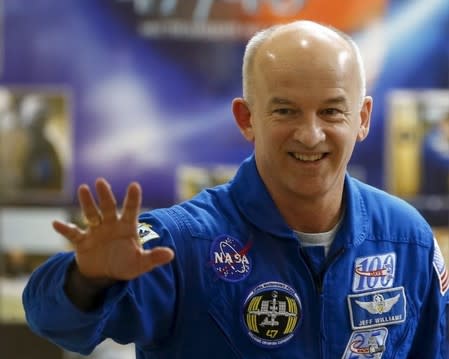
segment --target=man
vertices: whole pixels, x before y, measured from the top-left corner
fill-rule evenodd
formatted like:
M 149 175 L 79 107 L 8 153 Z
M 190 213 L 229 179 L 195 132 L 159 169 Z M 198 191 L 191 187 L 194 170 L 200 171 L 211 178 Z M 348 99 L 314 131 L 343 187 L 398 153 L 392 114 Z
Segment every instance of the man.
M 24 303 L 29 324 L 37 332 L 69 350 L 88 353 L 106 337 L 122 343 L 135 342 L 137 358 L 443 358 L 445 353 L 447 273 L 441 253 L 428 225 L 416 211 L 404 202 L 351 178 L 346 171 L 355 143 L 364 139 L 369 131 L 372 98 L 365 96 L 364 72 L 357 46 L 345 35 L 310 21 L 299 21 L 265 30 L 257 35 L 247 45 L 243 67 L 244 97 L 233 100 L 233 113 L 243 136 L 254 144 L 254 155 L 242 163 L 232 182 L 200 193 L 191 200 L 167 209 L 160 209 L 138 215 L 141 194 L 139 184 L 129 185 L 120 216 L 111 189 L 104 179 L 97 180 L 98 207 L 87 185 L 79 187 L 79 198 L 82 211 L 90 224 L 86 231 L 68 224 L 54 222 L 54 228 L 73 243 L 75 252 L 56 255 L 34 273 L 24 293 Z

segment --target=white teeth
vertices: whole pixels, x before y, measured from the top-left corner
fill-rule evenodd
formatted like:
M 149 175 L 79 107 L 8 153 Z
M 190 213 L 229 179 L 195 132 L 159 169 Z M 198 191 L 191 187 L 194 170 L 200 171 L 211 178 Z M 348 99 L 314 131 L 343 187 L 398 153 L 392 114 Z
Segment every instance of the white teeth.
M 320 159 L 325 155 L 321 154 L 307 154 L 293 153 L 293 156 L 297 159 L 303 161 L 315 161 Z

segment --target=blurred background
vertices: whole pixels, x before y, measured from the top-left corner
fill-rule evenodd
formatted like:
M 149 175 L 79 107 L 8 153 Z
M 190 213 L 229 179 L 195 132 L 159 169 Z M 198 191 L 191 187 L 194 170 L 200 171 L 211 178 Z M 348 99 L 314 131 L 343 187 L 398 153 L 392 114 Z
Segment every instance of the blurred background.
M 251 146 L 243 140 L 233 121 L 230 104 L 233 98 L 241 95 L 241 65 L 245 42 L 258 28 L 295 19 L 309 19 L 329 24 L 352 35 L 360 47 L 366 65 L 369 95 L 374 96 L 374 109 L 370 133 L 366 141 L 357 146 L 348 171 L 356 177 L 399 196 L 413 204 L 432 224 L 447 260 L 449 250 L 449 5 L 446 0 L 56 0 L 0 0 L 0 339 L 0 357 L 17 359 L 44 358 L 73 359 L 82 357 L 65 352 L 30 333 L 25 324 L 20 295 L 31 271 L 51 254 L 69 249 L 66 242 L 51 230 L 52 219 L 80 222 L 75 193 L 79 183 L 92 184 L 99 175 L 108 178 L 120 201 L 129 182 L 137 179 L 143 187 L 145 208 L 168 206 L 191 196 L 201 188 L 223 182 L 232 176 L 239 163 L 252 152 Z M 134 358 L 132 345 L 122 346 L 106 341 L 89 358 Z

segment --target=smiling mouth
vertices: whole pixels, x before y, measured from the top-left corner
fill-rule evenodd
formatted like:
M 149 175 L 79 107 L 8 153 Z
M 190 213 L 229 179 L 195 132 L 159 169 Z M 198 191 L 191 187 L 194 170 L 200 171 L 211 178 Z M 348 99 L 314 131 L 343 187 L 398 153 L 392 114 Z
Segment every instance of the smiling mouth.
M 318 161 L 322 159 L 327 155 L 326 153 L 312 154 L 306 154 L 293 152 L 288 152 L 290 153 L 288 154 L 297 160 L 305 162 L 314 162 Z

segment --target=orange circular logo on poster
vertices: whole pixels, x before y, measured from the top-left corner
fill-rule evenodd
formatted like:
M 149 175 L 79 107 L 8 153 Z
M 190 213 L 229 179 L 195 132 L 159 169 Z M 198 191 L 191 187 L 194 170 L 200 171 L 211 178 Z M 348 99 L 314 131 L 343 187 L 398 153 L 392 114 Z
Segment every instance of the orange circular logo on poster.
M 269 25 L 302 19 L 306 19 L 330 25 L 343 31 L 351 32 L 362 28 L 371 21 L 383 15 L 387 4 L 387 0 L 245 0 L 241 0 L 242 12 L 238 19 L 245 23 L 257 23 L 264 27 Z

